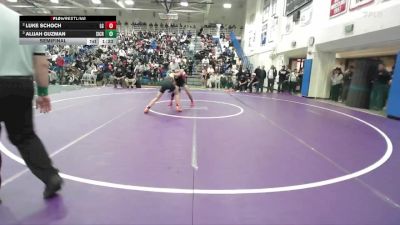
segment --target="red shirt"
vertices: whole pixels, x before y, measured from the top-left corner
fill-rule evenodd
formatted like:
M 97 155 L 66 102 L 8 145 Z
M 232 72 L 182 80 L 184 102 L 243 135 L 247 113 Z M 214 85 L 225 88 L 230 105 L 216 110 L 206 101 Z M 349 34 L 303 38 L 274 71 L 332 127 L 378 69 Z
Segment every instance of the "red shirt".
M 117 60 L 117 55 L 114 53 L 112 56 L 112 60 L 115 61 Z
M 63 67 L 64 65 L 64 58 L 60 56 L 58 57 L 57 57 L 56 61 L 56 65 L 60 67 Z

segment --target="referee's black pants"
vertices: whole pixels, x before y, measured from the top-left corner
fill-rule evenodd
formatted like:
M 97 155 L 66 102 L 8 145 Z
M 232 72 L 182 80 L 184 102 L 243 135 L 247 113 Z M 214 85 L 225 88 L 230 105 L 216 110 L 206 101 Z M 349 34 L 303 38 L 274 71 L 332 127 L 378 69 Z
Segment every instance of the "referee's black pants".
M 0 77 L 0 122 L 3 122 L 7 131 L 9 139 L 18 149 L 27 166 L 32 172 L 36 176 L 43 182 L 47 184 L 50 178 L 58 173 L 58 170 L 54 168 L 42 142 L 34 132 L 33 121 L 33 102 L 32 104 L 34 91 L 33 88 L 33 81 L 31 77 L 18 78 L 6 77 Z M 0 156 L 0 169 L 1 167 L 1 154 Z

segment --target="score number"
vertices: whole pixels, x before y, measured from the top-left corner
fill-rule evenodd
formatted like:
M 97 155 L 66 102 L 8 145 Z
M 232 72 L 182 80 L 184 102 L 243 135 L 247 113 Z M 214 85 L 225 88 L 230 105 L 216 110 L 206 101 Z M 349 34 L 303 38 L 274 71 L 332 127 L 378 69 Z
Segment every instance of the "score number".
M 105 23 L 105 29 L 110 30 L 115 30 L 117 26 L 116 21 L 108 21 L 106 22 Z
M 106 30 L 105 33 L 105 37 L 110 38 L 116 38 L 117 37 L 117 33 L 116 30 Z
M 116 22 L 117 21 L 107 21 L 109 22 L 101 23 L 99 25 L 99 29 L 115 30 L 117 25 Z

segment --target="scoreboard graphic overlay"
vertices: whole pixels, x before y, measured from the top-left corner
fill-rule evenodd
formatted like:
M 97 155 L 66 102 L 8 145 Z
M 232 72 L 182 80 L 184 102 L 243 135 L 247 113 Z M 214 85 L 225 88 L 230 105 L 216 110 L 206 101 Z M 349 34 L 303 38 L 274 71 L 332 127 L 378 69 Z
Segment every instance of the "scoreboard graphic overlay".
M 116 16 L 20 16 L 20 31 L 19 38 L 20 44 L 45 45 L 113 45 L 117 44 L 117 29 Z

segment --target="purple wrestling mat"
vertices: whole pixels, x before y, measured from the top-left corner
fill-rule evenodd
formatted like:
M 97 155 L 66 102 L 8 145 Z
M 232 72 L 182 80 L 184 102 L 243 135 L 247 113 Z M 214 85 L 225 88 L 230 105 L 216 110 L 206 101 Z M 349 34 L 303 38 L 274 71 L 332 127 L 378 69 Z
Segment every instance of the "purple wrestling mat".
M 192 91 L 196 105 L 190 109 L 187 97 L 183 92 L 183 112 L 179 113 L 167 106 L 169 95 L 154 106 L 148 115 L 143 114 L 144 107 L 156 94 L 156 89 L 127 90 L 106 88 L 93 88 L 52 95 L 53 112 L 46 115 L 35 114 L 36 130 L 46 146 L 55 164 L 62 172 L 66 182 L 64 188 L 59 196 L 47 202 L 42 199 L 43 184 L 27 171 L 16 150 L 8 141 L 4 128 L 0 148 L 3 159 L 2 175 L 4 184 L 0 192 L 3 203 L 0 207 L 0 224 L 224 224 L 376 224 L 400 224 L 400 152 L 400 122 L 291 95 L 258 95 L 204 91 Z

